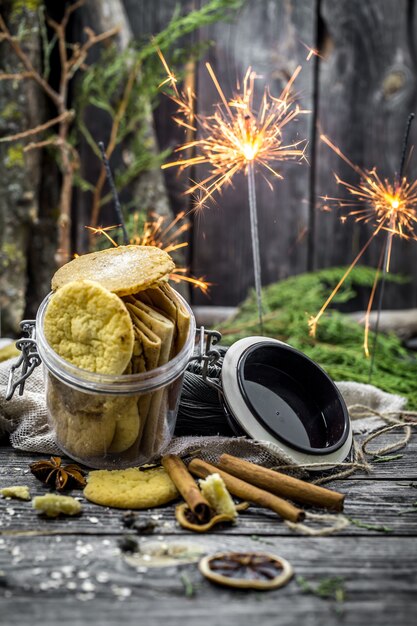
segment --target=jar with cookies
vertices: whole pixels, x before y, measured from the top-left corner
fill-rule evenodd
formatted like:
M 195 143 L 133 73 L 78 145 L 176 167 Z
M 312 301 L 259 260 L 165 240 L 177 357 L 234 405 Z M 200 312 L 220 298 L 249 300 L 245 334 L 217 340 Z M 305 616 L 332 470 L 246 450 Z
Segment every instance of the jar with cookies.
M 195 321 L 189 305 L 167 282 L 174 265 L 171 257 L 158 247 L 127 245 L 88 254 L 76 258 L 59 269 L 52 278 L 52 291 L 39 307 L 36 322 L 36 343 L 44 370 L 48 418 L 57 443 L 66 454 L 89 467 L 109 469 L 135 466 L 148 462 L 161 453 L 173 435 L 184 373 L 193 351 L 195 336 Z

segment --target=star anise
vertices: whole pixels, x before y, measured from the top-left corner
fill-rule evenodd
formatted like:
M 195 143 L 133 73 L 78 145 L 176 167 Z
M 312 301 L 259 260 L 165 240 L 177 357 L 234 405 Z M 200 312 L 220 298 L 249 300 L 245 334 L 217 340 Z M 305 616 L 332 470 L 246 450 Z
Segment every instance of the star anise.
M 84 476 L 85 472 L 77 464 L 70 464 L 63 466 L 61 458 L 53 455 L 49 460 L 42 460 L 30 464 L 30 470 L 40 481 L 46 484 L 50 484 L 54 483 L 57 490 L 61 491 L 65 489 L 78 488 L 83 488 L 86 484 L 86 480 Z

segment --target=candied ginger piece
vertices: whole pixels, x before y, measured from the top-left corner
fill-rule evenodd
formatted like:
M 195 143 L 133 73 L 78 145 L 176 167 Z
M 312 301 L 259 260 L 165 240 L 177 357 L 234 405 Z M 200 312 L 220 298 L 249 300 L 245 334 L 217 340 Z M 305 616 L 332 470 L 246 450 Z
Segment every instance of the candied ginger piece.
M 232 518 L 236 518 L 238 514 L 234 503 L 229 493 L 221 476 L 217 473 L 213 473 L 203 480 L 199 481 L 200 488 L 203 495 L 209 503 L 211 508 L 215 510 L 217 514 L 224 514 L 229 516 Z
M 11 486 L 9 487 L 3 488 L 0 490 L 0 494 L 7 498 L 11 498 L 21 500 L 29 501 L 31 498 L 29 488 L 28 486 Z
M 81 503 L 73 497 L 53 494 L 47 494 L 43 496 L 38 496 L 33 499 L 33 508 L 44 514 L 48 517 L 57 517 L 61 514 L 66 515 L 76 515 L 80 513 L 82 508 Z

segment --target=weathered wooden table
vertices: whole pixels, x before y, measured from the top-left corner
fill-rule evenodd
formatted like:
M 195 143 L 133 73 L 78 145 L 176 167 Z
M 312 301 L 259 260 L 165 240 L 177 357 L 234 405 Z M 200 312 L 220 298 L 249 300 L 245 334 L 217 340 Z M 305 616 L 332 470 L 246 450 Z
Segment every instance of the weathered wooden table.
M 195 563 L 157 567 L 147 566 L 131 567 L 119 546 L 122 537 L 132 533 L 123 524 L 121 511 L 100 507 L 83 501 L 83 513 L 80 517 L 49 520 L 40 518 L 28 502 L 0 499 L 0 624 L 15 625 L 131 625 L 235 624 L 244 625 L 319 625 L 338 624 L 359 626 L 415 624 L 417 611 L 417 446 L 414 438 L 403 452 L 403 457 L 388 462 L 375 464 L 372 475 L 361 474 L 332 484 L 346 494 L 345 514 L 357 522 L 336 535 L 314 538 L 294 534 L 276 515 L 253 507 L 241 515 L 238 524 L 203 536 L 183 532 L 175 522 L 173 506 L 141 512 L 142 519 L 153 518 L 158 524 L 153 536 L 135 536 L 143 550 L 150 542 L 159 544 L 186 543 L 199 546 L 207 553 L 225 549 L 269 551 L 285 557 L 294 567 L 295 577 L 285 588 L 264 592 L 232 590 L 216 586 L 202 578 Z M 45 493 L 45 487 L 28 472 L 28 465 L 36 456 L 3 447 L 0 451 L 0 486 L 29 484 L 32 496 Z M 330 577 L 337 577 L 338 600 L 306 591 L 302 578 L 314 589 Z

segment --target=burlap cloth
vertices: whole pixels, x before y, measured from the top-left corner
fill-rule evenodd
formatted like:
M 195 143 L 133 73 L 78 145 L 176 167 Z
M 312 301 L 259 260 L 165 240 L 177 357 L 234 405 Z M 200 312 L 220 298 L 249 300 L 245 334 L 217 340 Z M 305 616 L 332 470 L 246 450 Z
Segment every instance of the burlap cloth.
M 9 435 L 11 444 L 14 448 L 32 452 L 48 454 L 62 454 L 55 441 L 47 420 L 43 374 L 42 367 L 36 368 L 31 376 L 27 379 L 23 396 L 15 395 L 12 400 L 6 401 L 5 397 L 9 372 L 14 359 L 0 363 L 0 436 Z M 279 465 L 290 465 L 291 461 L 277 448 L 266 442 L 258 442 L 241 437 L 202 436 L 182 436 L 173 438 L 165 452 L 186 456 L 198 452 L 200 456 L 214 463 L 219 455 L 225 452 L 271 467 Z M 406 405 L 406 398 L 386 393 L 373 386 L 354 382 L 339 382 L 337 384 L 346 402 L 351 416 L 354 433 L 369 433 L 387 422 L 381 420 L 381 415 L 399 416 Z

